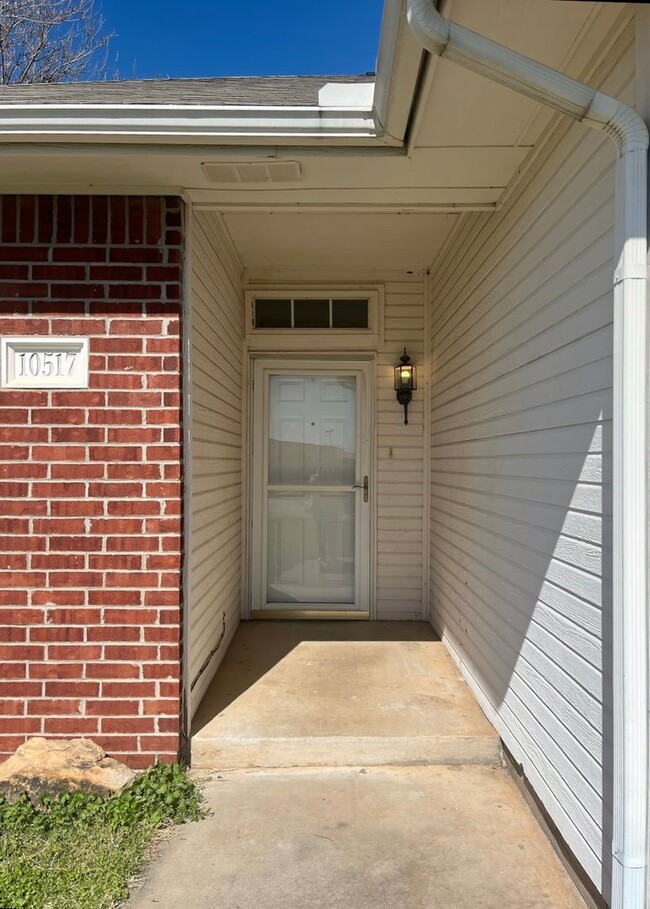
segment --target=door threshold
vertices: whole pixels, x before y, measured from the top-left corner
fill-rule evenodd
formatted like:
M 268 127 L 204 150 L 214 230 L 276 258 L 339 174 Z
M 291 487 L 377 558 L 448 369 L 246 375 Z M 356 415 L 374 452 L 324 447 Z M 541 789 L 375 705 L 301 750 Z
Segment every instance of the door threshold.
M 369 620 L 370 616 L 368 611 L 351 610 L 286 610 L 265 609 L 261 610 L 252 610 L 251 617 L 254 620 L 346 620 Z

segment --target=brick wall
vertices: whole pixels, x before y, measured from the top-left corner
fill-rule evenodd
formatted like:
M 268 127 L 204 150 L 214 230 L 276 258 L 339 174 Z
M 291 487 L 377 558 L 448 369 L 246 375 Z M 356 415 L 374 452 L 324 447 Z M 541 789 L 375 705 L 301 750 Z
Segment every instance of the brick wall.
M 81 335 L 90 337 L 90 389 L 61 391 L 0 390 L 0 754 L 7 755 L 29 736 L 88 736 L 133 766 L 146 766 L 156 758 L 175 758 L 179 745 L 181 512 L 180 315 L 182 252 L 182 208 L 178 198 L 34 196 L 0 196 L 0 335 Z

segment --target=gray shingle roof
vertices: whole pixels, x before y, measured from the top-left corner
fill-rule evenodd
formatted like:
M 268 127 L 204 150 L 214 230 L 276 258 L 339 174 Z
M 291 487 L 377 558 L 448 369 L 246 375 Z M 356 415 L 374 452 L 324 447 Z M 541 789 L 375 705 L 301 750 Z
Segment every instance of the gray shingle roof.
M 318 91 L 328 82 L 363 83 L 373 82 L 374 73 L 355 76 L 292 76 L 207 78 L 195 79 L 165 79 L 89 82 L 0 86 L 0 104 L 56 104 L 75 103 L 98 104 L 184 104 L 240 106 L 252 105 L 265 106 L 318 106 Z

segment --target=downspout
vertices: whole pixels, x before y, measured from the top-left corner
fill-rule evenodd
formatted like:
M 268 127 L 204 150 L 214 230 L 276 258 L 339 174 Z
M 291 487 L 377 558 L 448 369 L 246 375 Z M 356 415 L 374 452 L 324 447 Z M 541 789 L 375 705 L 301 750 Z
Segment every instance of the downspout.
M 407 0 L 407 15 L 411 29 L 425 49 L 510 88 L 608 135 L 619 150 L 616 173 L 616 269 L 614 277 L 613 476 L 613 661 L 614 771 L 612 855 L 612 909 L 645 909 L 646 887 L 648 792 L 648 656 L 646 582 L 647 551 L 646 546 L 646 390 L 647 166 L 648 132 L 643 119 L 626 104 L 444 18 L 429 0 Z

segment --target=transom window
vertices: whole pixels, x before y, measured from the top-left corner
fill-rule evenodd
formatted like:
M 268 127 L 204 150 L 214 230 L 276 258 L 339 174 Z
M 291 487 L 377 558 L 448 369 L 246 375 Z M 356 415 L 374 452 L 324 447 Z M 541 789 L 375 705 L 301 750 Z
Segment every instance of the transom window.
M 316 330 L 323 329 L 358 329 L 367 330 L 369 326 L 369 300 L 365 298 L 274 298 L 256 297 L 254 301 L 253 317 L 255 329 L 281 329 L 285 330 L 298 329 Z

